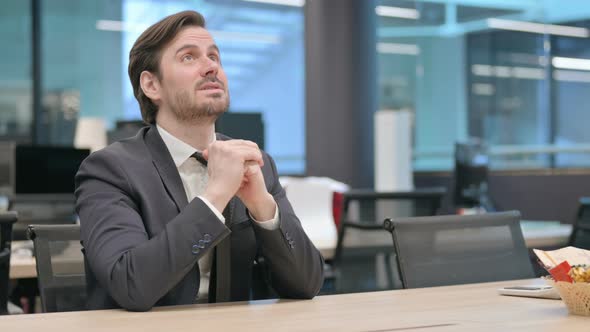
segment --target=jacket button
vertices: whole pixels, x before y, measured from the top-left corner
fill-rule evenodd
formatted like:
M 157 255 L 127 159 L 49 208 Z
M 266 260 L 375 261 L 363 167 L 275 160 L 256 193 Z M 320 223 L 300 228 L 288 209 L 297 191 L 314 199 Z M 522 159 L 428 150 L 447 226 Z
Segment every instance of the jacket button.
M 205 243 L 207 243 L 211 242 L 211 235 L 206 233 L 205 235 L 204 233 L 203 239 Z
M 200 249 L 198 245 L 193 245 L 192 248 L 191 252 L 196 255 L 197 254 L 200 252 Z

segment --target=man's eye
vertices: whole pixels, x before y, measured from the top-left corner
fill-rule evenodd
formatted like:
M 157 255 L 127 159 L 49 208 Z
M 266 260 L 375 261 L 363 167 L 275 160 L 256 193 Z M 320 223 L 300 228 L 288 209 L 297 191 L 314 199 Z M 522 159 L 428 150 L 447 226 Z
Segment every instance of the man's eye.
M 212 61 L 219 62 L 219 57 L 216 55 L 210 55 L 209 57 Z
M 187 54 L 183 56 L 182 55 L 182 60 L 183 62 L 192 61 L 194 59 L 192 55 L 191 54 Z

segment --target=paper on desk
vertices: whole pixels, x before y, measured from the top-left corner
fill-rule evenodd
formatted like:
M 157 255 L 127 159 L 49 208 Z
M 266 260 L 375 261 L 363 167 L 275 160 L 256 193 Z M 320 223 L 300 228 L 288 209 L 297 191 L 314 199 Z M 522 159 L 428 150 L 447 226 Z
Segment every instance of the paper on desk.
M 570 246 L 561 249 L 550 251 L 545 251 L 537 249 L 532 249 L 546 269 L 550 269 L 556 266 L 562 262 L 567 261 L 571 265 L 590 265 L 590 251 Z

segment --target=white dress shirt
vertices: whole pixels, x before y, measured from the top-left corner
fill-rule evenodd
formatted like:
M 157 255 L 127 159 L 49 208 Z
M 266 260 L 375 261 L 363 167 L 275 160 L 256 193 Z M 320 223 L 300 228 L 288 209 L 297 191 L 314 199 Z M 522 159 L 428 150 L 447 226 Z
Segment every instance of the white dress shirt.
M 220 211 L 217 210 L 214 205 L 201 195 L 206 189 L 208 178 L 207 168 L 194 158 L 190 158 L 198 150 L 174 136 L 161 127 L 157 125 L 158 131 L 167 148 L 170 153 L 179 173 L 187 198 L 189 203 L 195 198 L 200 199 L 212 210 L 222 223 L 225 223 L 225 219 Z M 198 299 L 199 302 L 207 302 L 210 273 L 212 261 L 212 252 L 207 252 L 198 262 L 201 278 Z M 270 230 L 279 228 L 278 207 L 276 207 L 274 218 L 267 221 L 259 221 L 250 216 L 260 227 Z M 214 133 L 211 139 L 211 143 L 217 139 Z

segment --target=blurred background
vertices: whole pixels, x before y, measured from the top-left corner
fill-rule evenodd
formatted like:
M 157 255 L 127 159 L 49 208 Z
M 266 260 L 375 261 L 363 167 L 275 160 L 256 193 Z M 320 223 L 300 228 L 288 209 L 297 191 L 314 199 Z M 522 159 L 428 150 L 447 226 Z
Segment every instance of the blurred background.
M 80 131 L 88 142 L 109 142 L 134 134 L 140 126 L 140 113 L 127 76 L 128 52 L 142 30 L 165 16 L 188 8 L 202 12 L 221 50 L 224 68 L 228 75 L 232 99 L 230 113 L 252 115 L 239 121 L 253 121 L 258 132 L 251 133 L 275 159 L 281 175 L 326 175 L 355 187 L 374 187 L 375 150 L 373 116 L 379 109 L 409 112 L 411 165 L 416 185 L 447 185 L 455 164 L 455 143 L 477 138 L 486 144 L 491 174 L 490 188 L 503 198 L 507 185 L 534 176 L 530 183 L 561 182 L 564 175 L 576 175 L 571 182 L 578 197 L 589 182 L 585 175 L 590 164 L 590 131 L 585 129 L 590 117 L 586 104 L 590 87 L 590 3 L 583 0 L 371 0 L 367 1 L 243 0 L 116 0 L 94 1 L 60 0 L 4 0 L 0 6 L 0 140 L 20 144 L 73 146 Z M 227 119 L 227 127 L 237 126 Z
M 231 108 L 216 122 L 216 129 L 233 137 L 254 140 L 274 157 L 285 190 L 308 235 L 327 260 L 325 292 L 346 292 L 396 288 L 396 279 L 383 286 L 387 262 L 393 261 L 390 233 L 366 239 L 349 229 L 374 230 L 383 233 L 383 217 L 391 217 L 517 210 L 527 248 L 555 248 L 571 245 L 590 249 L 590 78 L 590 0 L 101 0 L 3 0 L 0 4 L 0 209 L 19 212 L 13 235 L 24 270 L 11 269 L 11 278 L 19 280 L 10 298 L 26 312 L 34 312 L 37 282 L 31 242 L 24 241 L 28 224 L 76 224 L 73 175 L 88 154 L 122 138 L 133 136 L 143 125 L 127 72 L 129 50 L 144 29 L 166 16 L 186 9 L 202 12 L 219 47 L 231 94 Z M 346 227 L 356 240 L 349 243 L 343 235 Z M 469 236 L 452 236 L 451 245 Z M 385 253 L 373 250 L 376 244 L 385 248 Z M 351 247 L 353 264 L 345 259 Z M 373 273 L 369 278 L 360 274 L 364 270 Z

